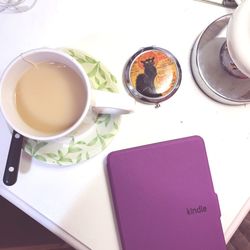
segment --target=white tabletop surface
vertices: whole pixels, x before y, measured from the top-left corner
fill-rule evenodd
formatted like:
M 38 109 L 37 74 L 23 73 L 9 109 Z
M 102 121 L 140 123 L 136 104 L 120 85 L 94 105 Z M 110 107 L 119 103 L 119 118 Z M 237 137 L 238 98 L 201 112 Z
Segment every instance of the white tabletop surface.
M 222 214 L 221 219 L 224 232 L 228 229 L 232 221 L 250 195 L 250 153 L 250 106 L 229 106 L 217 103 L 203 94 L 192 78 L 189 62 L 191 48 L 197 36 L 210 22 L 232 10 L 192 0 L 156 0 L 151 2 L 130 0 L 122 1 L 109 0 L 101 1 L 63 0 L 39 0 L 34 8 L 24 13 L 16 14 L 0 13 L 0 74 L 13 57 L 31 48 L 44 47 L 69 47 L 82 49 L 102 61 L 120 82 L 121 92 L 126 93 L 122 83 L 122 71 L 127 59 L 141 47 L 154 45 L 168 49 L 175 55 L 181 64 L 183 76 L 180 88 L 173 97 L 166 101 L 156 110 L 154 106 L 137 103 L 133 114 L 123 116 L 119 132 L 109 146 L 100 154 L 86 162 L 67 167 L 46 165 L 30 158 L 24 153 L 21 158 L 18 180 L 15 185 L 8 187 L 1 182 L 0 187 L 0 194 L 54 232 L 62 237 L 76 248 L 100 250 L 120 250 L 105 172 L 105 158 L 109 152 L 119 149 L 194 135 L 201 135 L 205 141 L 215 190 L 218 195 Z M 11 135 L 1 114 L 0 115 L 0 132 L 1 136 L 0 151 L 0 166 L 1 180 L 4 171 Z

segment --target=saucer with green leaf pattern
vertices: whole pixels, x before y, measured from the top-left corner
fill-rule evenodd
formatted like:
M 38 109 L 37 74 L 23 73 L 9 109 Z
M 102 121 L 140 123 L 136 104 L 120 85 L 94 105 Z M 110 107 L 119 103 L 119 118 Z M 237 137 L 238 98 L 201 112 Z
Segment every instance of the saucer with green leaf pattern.
M 59 140 L 47 142 L 27 139 L 24 142 L 23 148 L 26 153 L 38 160 L 45 163 L 59 165 L 71 165 L 88 160 L 104 150 L 112 140 L 118 131 L 120 123 L 120 116 L 107 114 L 91 115 L 87 124 L 83 124 L 75 131 L 71 134 Z M 108 71 L 102 63 L 84 52 L 73 49 L 62 49 L 77 60 L 85 70 L 89 76 L 92 88 L 105 91 L 114 92 L 118 92 L 117 82 L 115 77 Z M 84 127 L 85 131 L 87 126 L 87 132 L 82 133 Z

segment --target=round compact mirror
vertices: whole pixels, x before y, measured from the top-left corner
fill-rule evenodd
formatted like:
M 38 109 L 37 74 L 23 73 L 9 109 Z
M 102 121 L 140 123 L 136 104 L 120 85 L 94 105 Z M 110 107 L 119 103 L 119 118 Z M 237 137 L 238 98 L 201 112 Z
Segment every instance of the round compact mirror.
M 136 52 L 128 61 L 125 66 L 123 76 L 124 83 L 132 96 L 138 101 L 149 104 L 154 104 L 159 108 L 159 103 L 169 98 L 176 92 L 179 87 L 181 80 L 181 69 L 179 64 L 176 58 L 168 51 L 164 49 L 157 47 L 152 46 L 143 48 Z

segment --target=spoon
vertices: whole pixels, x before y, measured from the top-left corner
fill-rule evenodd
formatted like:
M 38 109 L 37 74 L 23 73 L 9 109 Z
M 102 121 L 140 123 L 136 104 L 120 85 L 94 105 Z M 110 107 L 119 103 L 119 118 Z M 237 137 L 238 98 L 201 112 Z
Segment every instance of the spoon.
M 219 5 L 230 8 L 235 8 L 240 4 L 241 0 L 201 0 L 201 1 L 210 3 L 214 4 Z
M 4 184 L 10 186 L 16 183 L 18 172 L 20 159 L 22 146 L 23 140 L 23 136 L 14 130 L 12 134 L 12 138 L 11 141 L 8 155 L 4 173 L 3 180 Z

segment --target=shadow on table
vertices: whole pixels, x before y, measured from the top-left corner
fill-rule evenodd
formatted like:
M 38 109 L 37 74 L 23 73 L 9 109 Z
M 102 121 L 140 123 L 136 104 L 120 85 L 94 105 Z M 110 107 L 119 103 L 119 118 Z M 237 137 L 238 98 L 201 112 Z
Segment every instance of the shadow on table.
M 73 248 L 37 222 L 22 211 L 0 196 L 0 237 L 0 250 L 61 250 L 75 250 Z

